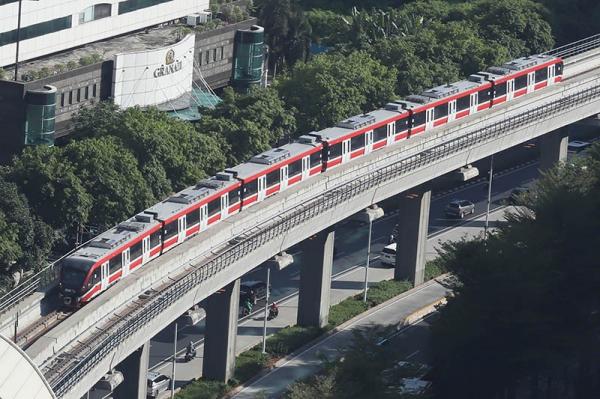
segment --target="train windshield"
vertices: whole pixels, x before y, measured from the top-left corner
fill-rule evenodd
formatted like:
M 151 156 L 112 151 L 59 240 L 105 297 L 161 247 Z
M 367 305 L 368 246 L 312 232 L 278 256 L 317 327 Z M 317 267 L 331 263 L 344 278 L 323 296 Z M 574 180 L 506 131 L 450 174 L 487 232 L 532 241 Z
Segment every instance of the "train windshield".
M 63 260 L 61 267 L 61 282 L 64 287 L 68 288 L 77 289 L 81 289 L 83 285 L 86 276 L 89 269 L 93 263 L 75 259 L 69 258 Z

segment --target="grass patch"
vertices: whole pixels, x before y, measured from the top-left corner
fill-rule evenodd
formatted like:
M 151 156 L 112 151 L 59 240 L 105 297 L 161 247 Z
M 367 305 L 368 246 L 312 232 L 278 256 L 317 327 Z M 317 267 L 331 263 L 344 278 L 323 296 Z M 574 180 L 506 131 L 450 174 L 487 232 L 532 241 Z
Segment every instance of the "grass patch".
M 266 368 L 271 359 L 271 355 L 262 353 L 262 348 L 258 346 L 240 354 L 236 359 L 236 366 L 234 376 L 235 381 L 231 381 L 231 385 L 237 385 L 245 382 L 265 368 Z
M 311 341 L 319 336 L 323 333 L 323 329 L 315 327 L 308 327 L 293 326 L 289 327 L 286 327 L 267 339 L 266 351 L 270 354 L 276 356 L 281 357 L 291 353 L 302 346 L 306 343 Z
M 437 277 L 447 272 L 447 270 L 444 265 L 442 259 L 438 257 L 439 258 L 426 262 L 424 280 L 428 281 Z
M 194 381 L 178 392 L 175 396 L 176 399 L 216 399 L 221 397 L 227 393 L 231 389 L 228 385 L 221 382 L 201 379 Z

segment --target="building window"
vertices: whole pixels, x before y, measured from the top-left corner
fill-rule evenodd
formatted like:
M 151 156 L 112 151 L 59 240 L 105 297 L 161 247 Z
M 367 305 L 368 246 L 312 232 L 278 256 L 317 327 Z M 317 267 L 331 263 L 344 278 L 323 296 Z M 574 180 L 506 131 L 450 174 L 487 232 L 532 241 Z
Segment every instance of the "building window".
M 89 86 L 86 86 L 85 89 L 84 95 L 84 99 L 87 100 L 89 99 Z
M 69 16 L 31 25 L 21 28 L 20 36 L 20 40 L 26 40 L 42 36 L 59 31 L 71 28 L 72 26 L 72 16 Z M 2 46 L 16 42 L 17 29 L 0 33 L 0 46 Z
M 65 103 L 65 94 L 63 91 L 61 94 L 61 104 L 60 102 L 61 107 L 64 107 Z
M 220 51 L 220 58 L 221 60 L 224 59 L 224 46 L 221 46 Z
M 97 97 L 97 85 L 95 82 L 92 87 L 92 97 Z
M 173 0 L 127 0 L 119 2 L 118 13 L 123 14 L 135 11 L 137 10 L 172 1 Z
M 107 3 L 101 3 L 103 4 L 98 4 L 88 7 L 82 12 L 79 15 L 79 24 L 81 24 L 108 17 L 112 16 L 111 15 L 111 11 L 112 5 Z
M 207 50 L 205 54 L 205 58 L 206 62 L 204 63 L 208 64 L 210 61 L 210 50 Z
M 216 48 L 214 49 L 213 50 L 213 62 L 217 61 L 217 48 Z
M 71 90 L 69 93 L 69 105 L 72 105 L 73 103 L 73 93 Z
M 202 63 L 202 49 L 198 49 L 198 63 L 201 67 Z
M 81 100 L 81 90 L 79 87 L 77 90 L 77 94 L 76 96 L 77 102 L 80 102 Z

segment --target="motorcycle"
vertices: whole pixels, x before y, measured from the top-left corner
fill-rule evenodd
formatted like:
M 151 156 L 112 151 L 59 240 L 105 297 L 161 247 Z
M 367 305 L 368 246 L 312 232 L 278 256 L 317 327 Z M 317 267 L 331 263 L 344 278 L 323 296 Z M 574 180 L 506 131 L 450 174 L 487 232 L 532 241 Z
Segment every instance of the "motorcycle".
M 277 317 L 279 313 L 279 309 L 277 308 L 270 307 L 269 310 L 269 312 L 268 319 L 271 320 Z
M 184 359 L 185 359 L 185 362 L 189 362 L 190 361 L 194 358 L 196 357 L 196 351 L 194 348 L 194 350 L 190 352 L 191 351 L 186 351 Z

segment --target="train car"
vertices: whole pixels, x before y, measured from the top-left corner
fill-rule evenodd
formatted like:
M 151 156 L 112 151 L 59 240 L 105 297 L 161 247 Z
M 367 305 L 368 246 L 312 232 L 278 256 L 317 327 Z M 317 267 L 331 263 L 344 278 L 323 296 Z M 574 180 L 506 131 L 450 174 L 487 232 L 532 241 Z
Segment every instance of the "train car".
M 271 149 L 253 157 L 247 162 L 231 168 L 226 171 L 234 176 L 242 182 L 242 209 L 264 199 L 314 175 L 321 173 L 322 169 L 322 145 L 312 136 L 301 136 L 295 142 L 276 148 Z
M 563 63 L 561 59 L 555 57 L 543 55 L 532 55 L 534 56 L 523 57 L 506 63 L 499 67 L 491 67 L 485 72 L 480 72 L 471 76 L 481 76 L 493 83 L 493 98 L 492 106 L 506 102 L 543 88 L 561 81 L 563 70 Z
M 127 274 L 160 255 L 162 243 L 162 223 L 154 219 L 151 215 L 140 213 L 134 217 L 101 234 L 81 247 L 61 261 L 60 282 L 59 287 L 60 295 L 64 304 L 69 307 L 77 307 L 88 302 L 111 285 Z
M 403 109 L 392 107 L 373 111 L 367 114 L 358 115 L 345 120 L 333 127 L 309 134 L 315 137 L 324 144 L 324 170 L 343 164 L 351 160 L 392 144 L 408 136 L 409 112 Z
M 230 173 L 218 173 L 215 177 L 201 181 L 195 186 L 187 188 L 176 194 L 144 211 L 145 214 L 153 215 L 155 219 L 163 223 L 163 239 L 162 253 L 166 252 L 193 235 L 205 229 L 209 226 L 228 217 L 230 214 L 240 212 L 241 184 Z

